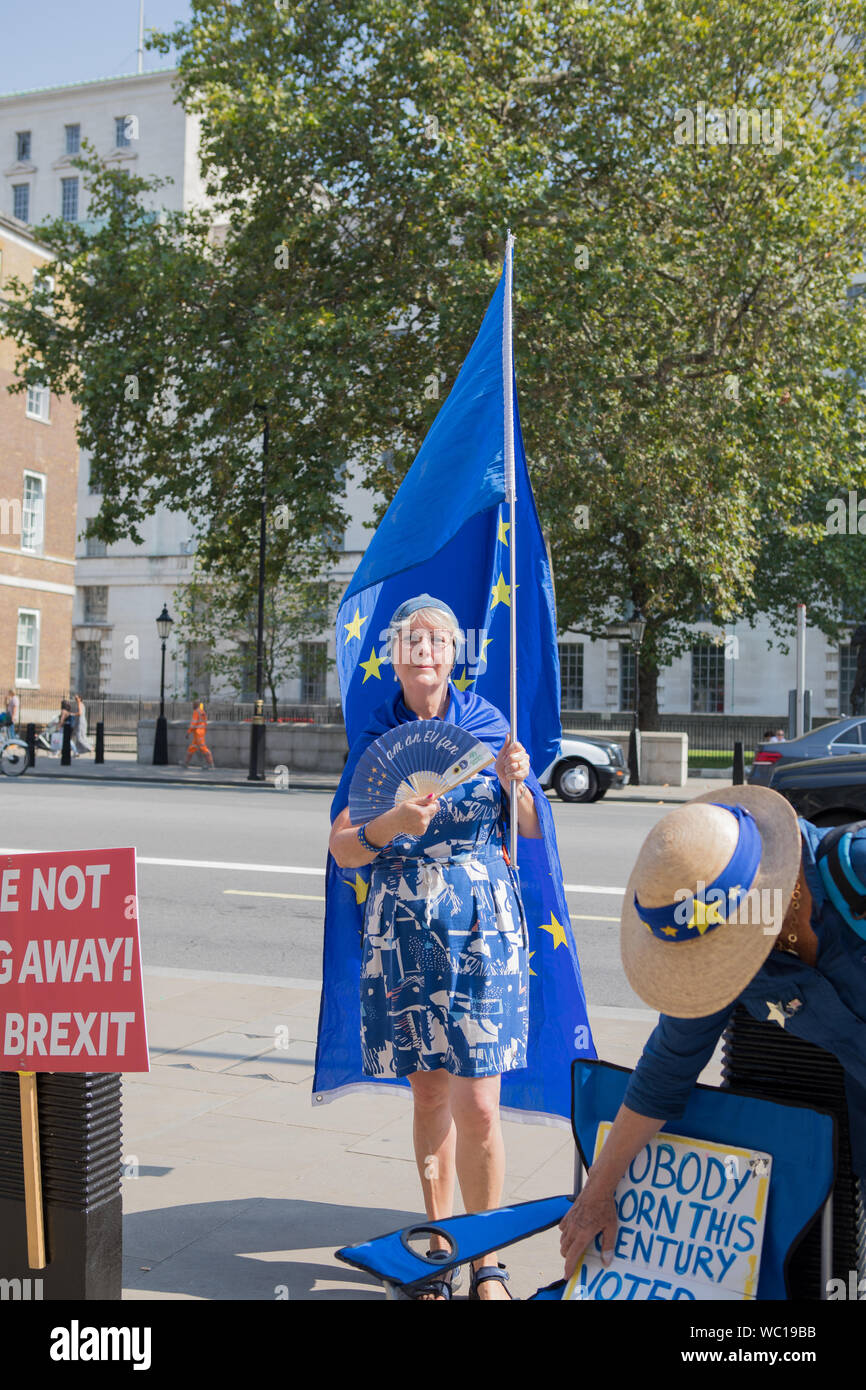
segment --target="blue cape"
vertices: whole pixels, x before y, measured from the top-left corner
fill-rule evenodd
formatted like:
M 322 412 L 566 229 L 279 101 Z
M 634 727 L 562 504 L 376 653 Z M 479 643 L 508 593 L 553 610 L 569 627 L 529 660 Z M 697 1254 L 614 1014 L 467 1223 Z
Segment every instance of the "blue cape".
M 578 1057 L 595 1058 L 576 950 L 571 930 L 551 807 L 534 773 L 530 772 L 525 785 L 532 791 L 543 839 L 518 838 L 518 871 L 529 932 L 530 958 L 529 1034 L 526 1067 L 505 1073 L 502 1078 L 502 1107 L 524 1117 L 571 1123 L 571 1063 Z M 329 852 L 327 861 L 323 980 L 313 1091 L 313 1103 L 320 1103 L 353 1086 L 408 1085 L 404 1080 L 364 1077 L 360 1037 L 360 966 L 364 910 L 370 874 L 369 866 L 341 870 Z M 473 691 L 462 692 L 449 680 L 450 703 L 443 719 L 465 729 L 499 753 L 509 731 L 509 723 L 496 707 Z M 331 823 L 348 804 L 349 785 L 361 754 L 377 738 L 396 725 L 419 717 L 405 705 L 399 687 L 374 713 L 352 745 L 331 809 Z M 508 807 L 502 803 L 507 837 Z

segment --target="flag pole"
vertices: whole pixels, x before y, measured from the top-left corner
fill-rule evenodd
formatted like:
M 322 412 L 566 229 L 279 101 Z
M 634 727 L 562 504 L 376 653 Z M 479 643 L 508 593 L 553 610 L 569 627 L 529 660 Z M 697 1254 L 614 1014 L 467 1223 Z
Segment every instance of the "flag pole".
M 512 316 L 512 294 L 514 237 L 509 228 L 506 243 L 505 287 L 503 319 L 504 444 L 505 484 L 506 498 L 509 503 L 510 527 L 509 543 L 510 559 L 510 649 L 509 664 L 510 686 L 510 734 L 512 742 L 517 741 L 517 684 L 516 661 L 517 637 L 516 614 L 516 492 L 514 446 L 513 381 Z M 517 869 L 517 782 L 511 779 L 510 787 L 511 822 L 510 827 L 510 857 L 513 867 Z

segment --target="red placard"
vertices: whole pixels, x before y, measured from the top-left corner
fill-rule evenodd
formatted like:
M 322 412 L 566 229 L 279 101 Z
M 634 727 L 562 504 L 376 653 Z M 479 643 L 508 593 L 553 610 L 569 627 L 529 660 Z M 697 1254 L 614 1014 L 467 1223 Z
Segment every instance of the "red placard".
M 0 856 L 0 1071 L 77 1072 L 140 1072 L 149 1070 L 141 968 L 134 848 L 116 848 Z

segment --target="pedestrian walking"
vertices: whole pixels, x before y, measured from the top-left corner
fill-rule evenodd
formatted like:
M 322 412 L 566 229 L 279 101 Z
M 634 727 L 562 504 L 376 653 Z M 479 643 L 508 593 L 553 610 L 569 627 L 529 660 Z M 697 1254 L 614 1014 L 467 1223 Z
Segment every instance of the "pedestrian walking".
M 77 707 L 76 725 L 74 731 L 74 738 L 75 748 L 78 753 L 89 753 L 93 751 L 87 736 L 87 726 L 86 707 L 79 692 L 73 697 Z
M 19 719 L 20 703 L 19 698 L 13 689 L 9 689 L 7 693 L 6 708 L 6 712 L 10 726 L 10 733 L 14 735 Z
M 212 755 L 206 743 L 207 718 L 203 704 L 201 701 L 194 711 L 186 733 L 191 736 L 191 741 L 188 747 L 184 766 L 188 768 L 194 754 L 198 752 L 204 756 L 210 769 L 214 767 Z
M 52 751 L 60 754 L 62 750 L 63 733 L 64 725 L 68 723 L 70 727 L 70 752 L 72 757 L 78 756 L 75 744 L 78 718 L 77 713 L 70 699 L 64 698 L 61 702 L 60 716 L 55 730 L 51 736 L 51 743 Z

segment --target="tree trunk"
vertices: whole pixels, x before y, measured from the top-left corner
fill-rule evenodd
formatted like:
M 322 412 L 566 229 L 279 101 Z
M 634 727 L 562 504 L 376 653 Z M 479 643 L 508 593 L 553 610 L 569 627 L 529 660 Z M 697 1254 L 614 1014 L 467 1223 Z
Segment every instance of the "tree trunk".
M 652 641 L 645 640 L 640 650 L 639 663 L 639 695 L 638 710 L 639 726 L 642 731 L 654 731 L 659 729 L 658 687 L 659 666 Z

